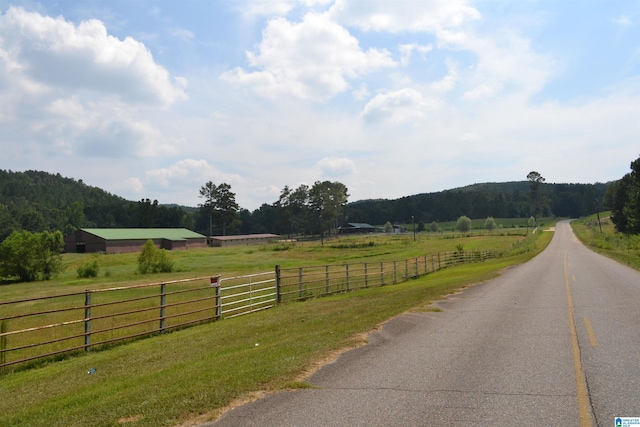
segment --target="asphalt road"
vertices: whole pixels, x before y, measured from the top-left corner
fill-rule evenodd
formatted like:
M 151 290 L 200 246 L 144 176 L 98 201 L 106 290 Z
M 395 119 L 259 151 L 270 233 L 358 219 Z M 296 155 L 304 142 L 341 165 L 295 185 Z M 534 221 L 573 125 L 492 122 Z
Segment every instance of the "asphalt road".
M 640 417 L 640 273 L 618 264 L 587 249 L 577 241 L 567 222 L 560 222 L 549 248 L 528 263 L 511 269 L 497 279 L 470 288 L 439 303 L 442 312 L 405 314 L 390 321 L 379 331 L 371 334 L 368 345 L 348 352 L 315 373 L 308 381 L 318 388 L 276 393 L 228 412 L 218 421 L 207 426 L 510 426 L 614 426 L 615 416 Z

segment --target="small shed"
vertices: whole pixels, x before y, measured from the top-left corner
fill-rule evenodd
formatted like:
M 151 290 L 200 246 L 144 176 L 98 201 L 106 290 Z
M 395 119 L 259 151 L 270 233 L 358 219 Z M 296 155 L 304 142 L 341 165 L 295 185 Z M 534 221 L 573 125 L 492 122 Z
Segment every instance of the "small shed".
M 75 252 L 79 253 L 90 252 L 121 253 L 139 252 L 148 240 L 152 240 L 157 248 L 170 250 L 185 250 L 190 248 L 207 247 L 207 241 L 206 236 L 200 234 L 184 228 L 123 228 L 119 229 L 113 228 L 86 228 L 77 230 L 73 233 L 65 237 L 65 252 Z
M 208 239 L 210 246 L 217 247 L 258 244 L 263 243 L 268 243 L 280 239 L 280 236 L 275 234 L 251 234 L 247 235 L 216 236 L 210 236 Z

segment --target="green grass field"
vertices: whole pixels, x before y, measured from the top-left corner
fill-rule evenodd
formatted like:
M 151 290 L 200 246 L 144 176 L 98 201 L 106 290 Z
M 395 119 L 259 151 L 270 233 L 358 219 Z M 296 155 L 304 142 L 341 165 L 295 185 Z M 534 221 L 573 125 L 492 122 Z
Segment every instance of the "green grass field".
M 206 274 L 241 274 L 272 269 L 275 264 L 286 266 L 317 265 L 354 260 L 398 260 L 426 254 L 455 250 L 458 244 L 468 249 L 505 251 L 505 257 L 477 264 L 469 264 L 445 270 L 407 282 L 296 303 L 282 304 L 272 309 L 237 318 L 210 323 L 48 364 L 33 369 L 11 372 L 0 377 L 0 426 L 177 426 L 197 419 L 203 422 L 214 417 L 235 399 L 246 398 L 256 392 L 307 386 L 302 380 L 305 372 L 334 352 L 364 343 L 364 334 L 389 318 L 409 310 L 427 310 L 432 301 L 466 286 L 494 277 L 505 267 L 524 262 L 539 253 L 550 241 L 552 233 L 540 232 L 531 237 L 500 235 L 494 232 L 493 236 L 457 236 L 419 235 L 415 243 L 411 236 L 367 236 L 324 241 L 324 247 L 315 242 L 177 252 L 171 254 L 180 270 L 170 278 L 191 277 Z M 0 286 L 0 298 L 52 293 L 127 283 L 157 281 L 160 276 L 148 277 L 135 274 L 135 255 L 99 255 L 101 277 L 89 281 L 75 278 L 74 267 L 93 256 L 72 254 L 63 257 L 68 270 L 55 281 Z

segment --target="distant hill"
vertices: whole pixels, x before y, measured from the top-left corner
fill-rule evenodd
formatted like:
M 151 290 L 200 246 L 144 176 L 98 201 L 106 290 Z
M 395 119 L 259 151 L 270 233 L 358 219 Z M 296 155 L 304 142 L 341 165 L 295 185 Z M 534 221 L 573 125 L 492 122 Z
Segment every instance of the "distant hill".
M 0 170 L 0 241 L 7 237 L 13 230 L 41 231 L 46 230 L 60 230 L 66 234 L 77 228 L 90 227 L 193 227 L 193 217 L 179 207 L 159 205 L 157 201 L 144 200 L 133 202 L 95 187 L 86 185 L 83 181 L 39 171 L 16 172 Z
M 498 218 L 520 218 L 533 216 L 533 212 L 530 185 L 528 181 L 500 183 L 479 183 L 459 188 L 432 193 L 427 193 L 408 196 L 393 200 L 382 199 L 358 201 L 347 205 L 347 214 L 350 222 L 363 222 L 373 224 L 383 224 L 388 221 L 393 221 L 406 223 L 423 221 L 424 223 L 453 221 L 463 215 L 473 218 L 484 218 L 491 216 Z M 604 194 L 610 183 L 582 184 L 551 184 L 545 183 L 540 186 L 542 215 L 562 217 L 578 217 L 595 213 L 601 206 Z
M 83 181 L 39 171 L 16 172 L 0 170 L 0 242 L 14 230 L 42 231 L 47 230 L 61 230 L 65 235 L 78 228 L 125 227 L 174 227 L 187 228 L 207 235 L 210 221 L 197 208 L 174 205 L 163 205 L 151 200 L 130 201 L 96 187 L 86 185 Z M 359 222 L 382 226 L 388 221 L 395 223 L 422 222 L 427 223 L 452 221 L 463 215 L 473 218 L 527 218 L 532 215 L 531 193 L 528 181 L 499 183 L 480 183 L 445 191 L 407 196 L 395 200 L 381 199 L 356 201 L 348 204 L 342 222 Z M 543 214 L 564 217 L 577 217 L 594 213 L 609 184 L 545 184 L 541 188 Z M 286 234 L 290 231 L 277 206 L 265 204 L 253 212 L 241 209 L 238 220 L 228 228 L 228 234 L 271 233 Z

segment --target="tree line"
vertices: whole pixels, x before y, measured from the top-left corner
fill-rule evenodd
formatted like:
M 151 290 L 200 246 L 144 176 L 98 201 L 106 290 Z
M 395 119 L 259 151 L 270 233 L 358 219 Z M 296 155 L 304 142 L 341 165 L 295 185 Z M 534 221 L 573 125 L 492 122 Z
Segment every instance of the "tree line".
M 209 182 L 193 192 L 200 195 L 202 202 L 196 207 L 165 205 L 147 198 L 136 201 L 129 201 L 98 188 L 86 185 L 83 181 L 37 171 L 15 172 L 0 170 L 0 241 L 6 239 L 13 231 L 52 232 L 59 230 L 66 235 L 79 228 L 149 228 L 174 227 L 187 228 L 206 235 L 269 233 L 284 235 L 334 234 L 338 227 L 347 223 L 365 223 L 382 226 L 388 222 L 399 224 L 455 221 L 462 216 L 473 218 L 524 218 L 544 216 L 579 217 L 609 208 L 618 208 L 613 217 L 622 230 L 636 230 L 638 220 L 623 221 L 639 202 L 626 202 L 623 197 L 636 185 L 638 173 L 636 160 L 634 172 L 612 184 L 549 184 L 538 174 L 518 182 L 476 184 L 458 189 L 408 196 L 393 200 L 381 199 L 348 202 L 348 188 L 340 182 L 318 181 L 310 186 L 302 184 L 296 188 L 284 186 L 277 200 L 250 211 L 237 205 L 231 185 Z M 604 196 L 610 186 L 611 192 Z

